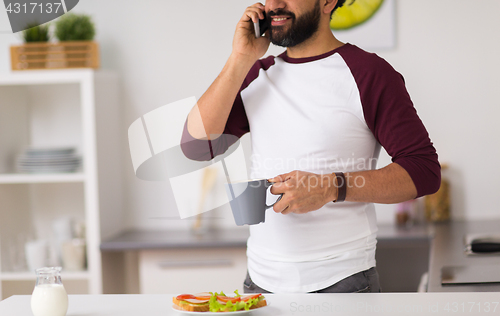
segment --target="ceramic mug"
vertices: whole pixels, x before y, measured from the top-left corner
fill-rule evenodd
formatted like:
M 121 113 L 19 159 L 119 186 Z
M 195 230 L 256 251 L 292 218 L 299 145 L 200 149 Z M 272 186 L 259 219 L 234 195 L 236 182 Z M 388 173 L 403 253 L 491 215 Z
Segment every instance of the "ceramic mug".
M 265 211 L 270 208 L 282 198 L 283 194 L 271 205 L 267 205 L 266 202 L 267 189 L 274 184 L 266 179 L 261 179 L 257 180 L 250 180 L 225 184 L 226 193 L 230 201 L 231 210 L 237 226 L 258 224 L 265 222 Z

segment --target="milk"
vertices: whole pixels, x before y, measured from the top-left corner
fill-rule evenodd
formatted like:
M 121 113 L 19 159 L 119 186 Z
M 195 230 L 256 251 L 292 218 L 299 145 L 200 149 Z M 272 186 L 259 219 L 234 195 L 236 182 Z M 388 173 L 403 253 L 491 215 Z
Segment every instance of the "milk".
M 43 284 L 35 286 L 31 299 L 31 308 L 34 316 L 65 316 L 67 311 L 68 305 L 68 296 L 63 285 L 61 284 Z

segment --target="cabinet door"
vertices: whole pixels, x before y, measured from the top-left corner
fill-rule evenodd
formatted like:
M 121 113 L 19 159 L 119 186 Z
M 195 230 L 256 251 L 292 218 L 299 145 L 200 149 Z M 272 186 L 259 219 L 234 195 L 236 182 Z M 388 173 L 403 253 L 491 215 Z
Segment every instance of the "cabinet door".
M 140 286 L 142 294 L 192 293 L 222 291 L 229 295 L 236 289 L 243 294 L 243 284 L 247 267 L 246 248 L 231 248 L 213 249 L 190 249 L 168 250 L 144 250 L 139 253 L 139 266 Z

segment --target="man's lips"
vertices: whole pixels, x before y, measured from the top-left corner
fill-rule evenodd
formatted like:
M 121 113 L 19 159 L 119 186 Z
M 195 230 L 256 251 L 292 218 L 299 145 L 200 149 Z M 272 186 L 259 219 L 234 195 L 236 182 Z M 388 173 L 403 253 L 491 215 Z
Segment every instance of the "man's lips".
M 291 17 L 289 16 L 271 16 L 271 25 L 274 26 L 278 26 L 286 24 L 287 22 L 291 20 Z

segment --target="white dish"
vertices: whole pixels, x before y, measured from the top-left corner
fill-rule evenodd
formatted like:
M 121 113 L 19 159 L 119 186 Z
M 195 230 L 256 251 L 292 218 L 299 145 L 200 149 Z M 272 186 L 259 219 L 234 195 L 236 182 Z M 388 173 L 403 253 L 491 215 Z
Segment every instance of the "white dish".
M 18 167 L 19 172 L 36 173 L 60 173 L 73 172 L 77 170 L 79 166 L 65 166 L 54 168 L 56 167 L 35 167 L 37 168 L 31 167 L 32 168 L 26 167 L 21 167 L 22 166 Z
M 34 162 L 43 161 L 63 161 L 80 159 L 82 158 L 80 156 L 72 155 L 63 156 L 59 155 L 57 156 L 52 156 L 48 157 L 44 156 L 31 157 L 27 156 L 22 156 L 18 157 L 17 161 L 36 161 Z
M 63 166 L 68 166 L 79 165 L 80 163 L 80 161 L 75 161 L 71 162 L 52 162 L 36 163 L 18 162 L 18 166 L 33 167 L 49 167 L 56 166 L 54 167 Z
M 58 155 L 51 157 L 47 156 L 28 157 L 24 155 L 17 158 L 17 168 L 20 172 L 37 173 L 51 173 L 72 172 L 79 168 L 82 162 L 82 157 L 71 154 L 69 155 Z
M 27 155 L 23 154 L 25 155 L 19 155 L 17 158 L 18 161 L 65 161 L 70 160 L 81 159 L 80 155 L 71 154 L 63 155 L 54 155 L 46 156 L 42 155 L 38 156 L 31 156 Z
M 18 166 L 31 167 L 52 167 L 67 166 L 71 166 L 78 165 L 82 162 L 80 161 L 74 161 L 74 162 L 54 163 L 18 163 Z
M 33 148 L 27 149 L 24 153 L 26 156 L 31 157 L 47 157 L 63 155 L 70 155 L 74 154 L 75 150 L 75 148 L 68 147 L 66 148 Z
M 220 315 L 239 315 L 251 313 L 253 311 L 260 310 L 267 307 L 269 306 L 267 305 L 259 308 L 247 310 L 243 310 L 231 312 L 202 312 L 188 311 L 180 310 L 175 306 L 177 305 L 172 305 L 173 310 L 183 314 L 190 315 L 215 315 L 213 314 Z

